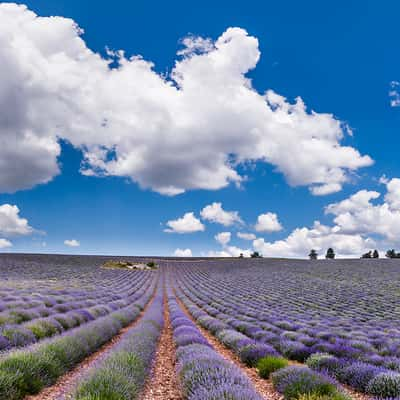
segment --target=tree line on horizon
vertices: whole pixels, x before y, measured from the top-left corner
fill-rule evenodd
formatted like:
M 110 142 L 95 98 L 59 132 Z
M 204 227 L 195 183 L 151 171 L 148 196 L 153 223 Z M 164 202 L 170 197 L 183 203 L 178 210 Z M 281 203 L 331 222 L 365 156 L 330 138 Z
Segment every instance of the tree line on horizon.
M 362 254 L 360 258 L 365 259 L 376 259 L 380 258 L 378 250 L 375 249 L 374 251 L 371 250 L 366 253 Z M 388 249 L 385 255 L 386 258 L 400 258 L 400 253 L 398 253 L 393 249 Z M 328 248 L 325 257 L 327 259 L 335 259 L 336 255 L 333 248 Z M 308 255 L 310 260 L 318 260 L 318 254 L 315 249 L 311 249 Z M 262 258 L 263 256 L 259 252 L 255 251 L 249 256 L 252 258 Z M 240 253 L 239 258 L 244 258 L 243 253 Z
M 371 250 L 366 253 L 362 254 L 363 255 L 359 258 L 366 259 L 376 259 L 380 258 L 378 250 L 375 249 L 374 251 Z M 394 249 L 390 249 L 385 253 L 386 258 L 400 258 L 400 253 L 397 253 Z M 333 249 L 334 248 L 328 248 L 328 249 L 325 256 L 326 259 L 334 259 L 336 255 Z M 314 260 L 318 259 L 318 254 L 315 249 L 312 249 L 309 254 L 308 257 L 309 255 L 310 260 Z

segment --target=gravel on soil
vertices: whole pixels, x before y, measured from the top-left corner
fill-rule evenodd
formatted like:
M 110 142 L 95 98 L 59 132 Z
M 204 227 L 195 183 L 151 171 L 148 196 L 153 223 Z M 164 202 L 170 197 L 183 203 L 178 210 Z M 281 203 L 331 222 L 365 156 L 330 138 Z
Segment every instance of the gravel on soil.
M 176 374 L 176 357 L 175 352 L 176 348 L 173 338 L 173 331 L 171 325 L 167 300 L 165 293 L 164 296 L 164 327 L 159 342 L 150 378 L 147 382 L 141 397 L 139 398 L 142 400 L 182 400 L 182 396 Z

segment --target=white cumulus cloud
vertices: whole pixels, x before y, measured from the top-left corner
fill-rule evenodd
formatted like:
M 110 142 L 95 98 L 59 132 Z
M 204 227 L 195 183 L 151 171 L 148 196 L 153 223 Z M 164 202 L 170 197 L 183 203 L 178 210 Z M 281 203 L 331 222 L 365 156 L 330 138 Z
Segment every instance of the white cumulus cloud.
M 267 212 L 267 213 L 259 215 L 257 219 L 257 222 L 255 226 L 255 230 L 259 232 L 277 232 L 283 229 L 281 223 L 279 222 L 277 214 L 271 212 Z
M 21 218 L 19 214 L 20 212 L 19 208 L 16 205 L 4 204 L 0 206 L 0 234 L 7 236 L 29 235 L 35 230 L 30 226 L 27 219 Z
M 0 238 L 0 249 L 12 247 L 12 243 L 8 240 L 3 238 Z
M 252 240 L 256 239 L 256 235 L 252 233 L 249 233 L 237 232 L 237 237 L 244 240 Z
M 250 249 L 242 249 L 238 247 L 234 246 L 225 246 L 222 250 L 218 251 L 214 251 L 214 250 L 208 252 L 208 257 L 239 257 L 242 253 L 244 257 L 250 257 L 250 256 L 252 252 Z
M 78 247 L 80 246 L 80 242 L 78 240 L 74 239 L 64 240 L 64 245 L 68 246 L 69 247 Z
M 253 248 L 266 256 L 293 257 L 306 257 L 310 249 L 315 248 L 322 256 L 328 247 L 333 247 L 339 256 L 350 257 L 358 257 L 366 251 L 374 248 L 383 249 L 390 247 L 396 247 L 400 245 L 400 178 L 388 179 L 383 177 L 380 182 L 386 185 L 386 192 L 384 196 L 378 191 L 366 190 L 361 190 L 345 199 L 336 203 L 329 204 L 325 209 L 326 214 L 333 215 L 334 224 L 330 226 L 324 225 L 316 221 L 312 228 L 303 227 L 294 229 L 285 239 L 267 243 L 262 237 L 253 241 Z
M 400 178 L 394 178 L 390 180 L 381 181 L 386 183 L 386 193 L 382 201 L 377 202 L 382 195 L 376 191 L 361 190 L 348 198 L 337 203 L 331 204 L 326 207 L 326 213 L 335 215 L 334 220 L 337 226 L 337 229 L 341 232 L 352 234 L 377 234 L 390 242 L 400 244 Z
M 170 220 L 165 224 L 169 227 L 163 231 L 170 233 L 178 233 L 180 234 L 197 232 L 205 230 L 205 227 L 199 219 L 195 217 L 194 212 L 189 212 L 184 214 L 184 216 L 175 220 Z
M 232 183 L 240 185 L 244 178 L 237 172 L 239 164 L 259 161 L 271 164 L 284 175 L 291 186 L 306 185 L 317 195 L 339 191 L 351 173 L 372 163 L 370 157 L 361 155 L 355 148 L 340 144 L 346 133 L 346 127 L 331 114 L 309 111 L 300 97 L 293 103 L 271 90 L 261 93 L 256 91 L 246 74 L 257 66 L 260 56 L 258 40 L 241 28 L 229 28 L 214 41 L 206 38 L 191 37 L 183 40 L 183 48 L 170 74 L 166 77 L 154 71 L 152 62 L 137 56 L 126 56 L 123 51 L 109 52 L 106 59 L 89 49 L 81 36 L 82 32 L 73 20 L 60 17 L 40 17 L 22 5 L 3 2 L 0 6 L 0 110 L 0 192 L 10 192 L 47 182 L 60 172 L 57 157 L 60 153 L 59 138 L 64 139 L 83 152 L 84 158 L 81 172 L 87 175 L 127 177 L 141 186 L 166 195 L 175 195 L 191 189 L 220 189 Z
M 215 236 L 215 240 L 223 246 L 227 245 L 230 242 L 231 238 L 231 232 L 221 232 L 216 235 Z
M 188 249 L 183 249 L 177 248 L 174 253 L 174 256 L 179 257 L 192 257 L 192 253 L 191 249 L 187 248 Z
M 222 203 L 215 202 L 209 205 L 208 205 L 202 209 L 200 213 L 202 218 L 211 222 L 221 224 L 225 226 L 230 226 L 236 223 L 243 223 L 237 211 L 225 211 L 222 207 Z
M 262 254 L 267 257 L 294 257 L 305 258 L 311 249 L 315 249 L 320 255 L 324 255 L 327 248 L 332 247 L 339 256 L 348 257 L 359 257 L 365 250 L 375 246 L 374 240 L 364 238 L 358 234 L 346 234 L 338 232 L 336 227 L 330 227 L 322 224 L 316 221 L 312 228 L 302 227 L 304 228 L 296 228 L 287 238 L 271 242 L 266 242 L 263 238 L 259 238 L 253 241 L 253 248 Z

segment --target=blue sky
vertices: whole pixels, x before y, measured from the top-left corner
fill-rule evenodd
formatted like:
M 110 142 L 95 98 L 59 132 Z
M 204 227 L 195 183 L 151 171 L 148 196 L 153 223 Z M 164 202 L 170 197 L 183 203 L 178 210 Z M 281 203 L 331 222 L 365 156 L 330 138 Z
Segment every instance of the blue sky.
M 176 249 L 190 249 L 194 256 L 222 251 L 221 255 L 235 254 L 240 250 L 259 250 L 266 255 L 302 256 L 311 245 L 321 252 L 329 242 L 344 255 L 355 255 L 369 246 L 383 249 L 400 245 L 395 225 L 400 217 L 394 196 L 400 196 L 396 179 L 400 174 L 398 161 L 400 109 L 389 102 L 395 98 L 398 86 L 390 83 L 400 81 L 400 62 L 397 26 L 400 4 L 394 1 L 338 1 L 329 5 L 319 1 L 260 2 L 204 1 L 195 5 L 177 1 L 155 5 L 145 1 L 129 2 L 117 0 L 111 2 L 36 0 L 23 3 L 40 17 L 59 16 L 73 19 L 84 31 L 82 37 L 88 49 L 107 58 L 105 49 L 124 50 L 127 57 L 140 54 L 144 60 L 154 62 L 154 72 L 168 76 L 179 58 L 176 54 L 183 46 L 181 40 L 187 36 L 209 38 L 211 44 L 231 27 L 243 28 L 248 36 L 257 38 L 261 56 L 254 69 L 245 74 L 252 82 L 252 90 L 260 95 L 270 88 L 292 104 L 299 95 L 307 107 L 307 112 L 327 113 L 351 127 L 353 134 L 338 140 L 338 145 L 352 147 L 362 156 L 368 155 L 375 163 L 349 172 L 344 164 L 343 169 L 347 177 L 340 190 L 320 196 L 311 193 L 309 188 L 317 183 L 290 182 L 292 172 L 280 173 L 288 166 L 257 159 L 234 165 L 238 174 L 246 177 L 237 188 L 233 180 L 213 190 L 198 183 L 185 187 L 185 192 L 172 196 L 160 193 L 153 182 L 157 177 L 157 184 L 182 170 L 179 163 L 177 170 L 160 167 L 153 177 L 151 166 L 168 147 L 152 147 L 145 173 L 137 179 L 114 172 L 108 176 L 86 176 L 80 173 L 83 158 L 79 127 L 72 137 L 41 110 L 40 129 L 57 136 L 62 151 L 57 157 L 60 171 L 45 180 L 33 177 L 28 189 L 13 174 L 12 168 L 2 167 L 3 181 L 13 181 L 12 190 L 5 184 L 0 197 L 0 203 L 18 207 L 20 213 L 2 223 L 0 211 L 0 237 L 13 246 L 4 246 L 0 251 L 172 255 Z M 4 111 L 22 107 L 14 122 L 25 113 L 36 114 L 35 105 L 54 75 L 34 55 L 28 57 L 28 46 L 21 45 L 15 52 L 15 62 L 48 76 L 41 85 L 27 107 L 12 103 L 15 87 L 30 84 L 20 82 L 11 89 L 5 86 L 6 76 L 0 77 L 0 104 Z M 243 222 L 224 225 L 199 216 L 203 207 L 220 202 L 224 210 L 238 212 Z M 192 211 L 205 228 L 194 233 L 166 233 L 167 221 L 175 220 Z M 126 103 L 118 105 L 108 124 L 120 109 L 124 108 L 124 118 L 134 114 L 146 127 L 154 121 L 136 110 L 134 101 L 127 98 Z M 254 229 L 258 216 L 267 213 L 276 214 L 282 229 Z M 7 127 L 7 118 L 0 119 L 0 132 L 5 143 L 18 149 L 19 143 Z M 195 167 L 200 139 L 192 147 L 186 145 L 170 157 L 193 157 Z M 46 19 L 42 22 L 49 25 L 48 34 L 61 37 L 54 46 L 67 46 L 70 35 L 63 41 L 64 33 Z M 18 43 L 19 25 L 6 11 L 0 17 L 8 20 L 9 33 Z M 213 237 L 221 232 L 232 232 L 231 241 L 223 246 Z M 24 218 L 31 229 L 7 229 L 6 224 L 18 224 L 18 218 Z M 115 105 L 124 97 L 123 88 L 118 86 L 110 94 Z M 381 206 L 386 213 L 381 223 L 386 228 L 379 231 L 371 220 L 382 213 Z M 257 243 L 236 238 L 236 232 L 254 233 Z M 317 167 L 335 154 L 309 155 L 320 160 L 310 162 Z M 213 101 L 226 88 L 217 82 L 208 101 Z M 294 171 L 300 158 L 295 150 L 281 155 L 288 160 L 293 156 Z M 300 127 L 294 126 L 288 142 L 296 141 L 296 132 L 308 128 L 307 121 Z M 289 242 L 286 238 L 297 228 L 309 229 Z M 310 232 L 316 219 L 329 228 Z M 27 171 L 36 169 L 32 159 L 21 161 Z M 0 149 L 0 166 L 8 165 L 9 152 L 2 155 Z M 366 191 L 361 201 L 349 197 L 362 190 Z M 66 246 L 64 240 L 79 241 L 80 247 Z M 323 208 L 336 203 L 333 214 L 326 214 Z M 36 129 L 36 122 L 30 119 L 24 129 Z M 340 202 L 350 198 L 353 203 L 351 208 Z M 42 38 L 34 35 L 35 44 L 40 48 Z M 75 103 L 75 91 L 68 93 L 71 103 Z M 108 139 L 97 143 L 106 147 L 110 143 Z M 193 107 L 201 108 L 203 104 L 194 101 Z M 165 140 L 174 142 L 173 132 Z M 103 161 L 116 157 L 112 152 Z M 140 134 L 146 138 L 147 133 L 144 127 Z M 380 199 L 373 195 L 373 191 L 381 193 Z M 50 56 L 42 50 L 43 60 Z M 74 78 L 65 73 L 65 81 Z M 323 184 L 332 183 L 326 176 Z M 230 127 L 227 120 L 227 142 Z M 242 140 L 250 133 L 243 131 Z M 118 137 L 118 130 L 109 134 Z M 84 135 L 97 134 L 85 131 Z M 57 96 L 57 88 L 51 94 Z

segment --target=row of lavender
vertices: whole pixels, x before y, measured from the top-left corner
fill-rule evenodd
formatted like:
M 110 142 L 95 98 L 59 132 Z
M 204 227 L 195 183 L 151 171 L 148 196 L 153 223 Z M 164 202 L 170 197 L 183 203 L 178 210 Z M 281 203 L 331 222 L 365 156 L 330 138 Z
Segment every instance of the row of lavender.
M 19 350 L 14 350 L 0 356 L 0 400 L 22 400 L 26 395 L 38 393 L 43 387 L 52 385 L 61 376 L 71 369 L 85 358 L 97 350 L 114 336 L 125 326 L 135 320 L 153 295 L 157 284 L 157 278 L 154 274 L 151 284 L 146 291 L 142 291 L 139 298 L 133 303 L 96 320 L 79 327 L 70 330 L 60 335 L 40 342 Z
M 239 353 L 244 361 L 254 363 L 256 359 L 267 354 L 281 353 L 286 357 L 301 361 L 309 360 L 309 365 L 318 370 L 327 371 L 330 375 L 360 391 L 383 397 L 400 395 L 400 375 L 395 371 L 399 369 L 398 349 L 396 339 L 383 330 L 379 335 L 370 331 L 362 331 L 360 322 L 357 327 L 360 336 L 369 337 L 369 341 L 356 340 L 340 337 L 328 326 L 313 325 L 311 329 L 307 319 L 302 319 L 307 309 L 293 321 L 284 321 L 286 306 L 282 307 L 282 313 L 277 321 L 274 317 L 278 308 L 276 304 L 271 305 L 269 296 L 263 307 L 259 302 L 252 303 L 251 290 L 240 292 L 241 284 L 247 280 L 240 272 L 235 278 L 235 268 L 231 266 L 229 273 L 224 271 L 227 277 L 220 273 L 217 281 L 213 281 L 211 273 L 219 268 L 214 265 L 211 272 L 203 263 L 202 267 L 189 266 L 180 268 L 180 272 L 177 276 L 183 297 L 192 313 L 202 325 L 218 336 L 221 341 Z M 274 291 L 284 291 L 285 287 L 282 273 Z M 310 278 L 310 271 L 302 269 L 297 272 L 299 278 L 303 274 Z M 306 296 L 307 303 L 311 301 L 313 297 Z M 255 274 L 260 281 L 264 278 L 259 274 Z M 232 288 L 234 288 L 236 296 L 232 297 Z M 322 275 L 318 270 L 318 277 L 320 280 Z M 251 268 L 246 271 L 251 276 Z M 277 270 L 272 273 L 277 278 Z M 264 269 L 264 275 L 270 271 Z M 298 295 L 303 295 L 299 289 Z M 302 287 L 301 281 L 297 286 Z M 260 296 L 255 294 L 256 300 Z M 392 324 L 392 331 L 396 325 Z M 351 270 L 346 272 L 351 275 Z M 385 327 L 385 321 L 381 324 Z
M 120 296 L 123 292 L 121 287 L 125 282 L 131 271 L 99 268 L 104 263 L 105 257 L 77 256 L 0 254 L 0 312 L 8 309 L 19 308 L 29 308 L 42 306 L 51 307 L 55 305 L 84 300 L 91 298 L 99 301 L 101 293 L 105 296 L 113 295 Z
M 111 399 L 130 400 L 137 399 L 144 386 L 146 378 L 150 370 L 164 322 L 163 313 L 163 285 L 159 284 L 153 301 L 142 318 L 136 326 L 126 332 L 121 339 L 117 346 L 107 353 L 88 371 L 86 375 L 79 383 L 75 391 L 74 398 L 78 400 L 91 399 Z
M 90 307 L 123 299 L 130 288 L 130 282 L 138 280 L 143 273 L 117 269 L 100 268 L 105 259 L 104 257 L 79 256 L 33 255 L 15 255 L 0 254 L 0 325 L 7 323 L 19 323 L 34 319 L 36 316 L 33 309 L 37 309 L 39 313 L 46 309 L 49 314 L 64 312 L 83 307 Z M 34 315 L 24 314 L 23 310 L 32 311 Z M 16 314 L 17 309 L 21 311 L 21 315 Z
M 94 305 L 95 299 L 89 299 L 84 302 L 77 302 L 66 304 L 62 304 L 62 308 L 57 306 L 50 308 L 39 308 L 31 310 L 15 310 L 8 313 L 20 316 L 24 315 L 27 321 L 20 324 L 5 323 L 0 326 L 0 350 L 7 350 L 13 347 L 18 347 L 25 346 L 62 333 L 68 330 L 107 315 L 136 301 L 151 284 L 152 278 L 152 274 L 147 272 L 139 273 L 132 272 L 130 276 L 126 278 L 126 284 L 122 286 L 125 290 L 125 294 L 118 297 L 114 295 L 101 299 L 100 304 Z M 100 297 L 101 293 L 95 296 Z
M 56 256 L 0 255 L 0 351 L 28 345 L 61 333 L 94 320 L 126 306 L 135 301 L 143 290 L 151 283 L 153 273 L 145 271 L 132 271 L 100 268 L 102 258 L 95 257 Z
M 63 313 L 73 309 L 96 306 L 100 303 L 116 302 L 123 298 L 123 293 L 131 289 L 133 276 L 137 280 L 143 279 L 146 274 L 142 272 L 123 271 L 122 273 L 112 277 L 101 275 L 103 279 L 108 279 L 108 289 L 98 287 L 98 281 L 91 282 L 90 288 L 84 289 L 72 288 L 61 288 L 62 285 L 69 284 L 69 281 L 57 281 L 60 289 L 41 289 L 40 284 L 35 280 L 31 280 L 29 284 L 35 283 L 34 292 L 31 285 L 28 289 L 22 289 L 10 287 L 4 288 L 0 292 L 0 325 L 7 323 L 13 323 L 17 324 L 35 319 L 41 316 L 45 316 L 57 313 Z M 86 277 L 81 284 L 83 288 L 89 283 Z M 99 268 L 99 273 L 103 270 Z M 7 285 L 11 283 L 6 282 Z M 48 315 L 41 315 L 44 313 Z
M 253 339 L 223 324 L 217 319 L 208 315 L 181 293 L 180 298 L 191 314 L 198 322 L 202 326 L 211 332 L 227 347 L 236 353 L 245 364 L 257 368 L 261 377 L 268 378 L 273 371 L 282 370 L 272 375 L 272 379 L 277 390 L 284 394 L 287 399 L 297 398 L 298 395 L 304 395 L 311 392 L 327 396 L 332 399 L 341 400 L 348 398 L 341 391 L 335 381 L 347 384 L 359 391 L 368 393 L 379 399 L 391 399 L 398 398 L 400 394 L 400 374 L 381 367 L 374 366 L 361 362 L 352 362 L 351 360 L 341 359 L 329 354 L 317 352 L 309 356 L 306 361 L 307 366 L 291 366 L 287 367 L 288 363 L 272 346 Z M 296 391 L 295 398 L 292 390 Z
M 170 294 L 169 299 L 171 314 L 172 325 L 174 329 L 174 340 L 177 345 L 178 373 L 182 383 L 185 399 L 196 400 L 214 400 L 219 399 L 242 400 L 261 399 L 262 397 L 257 393 L 249 380 L 238 367 L 222 358 L 219 354 L 214 351 L 194 323 L 187 317 L 178 304 L 174 295 Z M 323 373 L 316 372 L 307 367 L 289 366 L 285 363 L 280 363 L 280 359 L 272 349 L 265 349 L 258 348 L 258 359 L 252 351 L 247 351 L 245 358 L 246 362 L 260 360 L 268 363 L 269 372 L 274 372 L 271 376 L 275 389 L 284 395 L 285 400 L 299 399 L 304 400 L 349 400 L 349 398 L 334 381 Z M 246 338 L 235 332 L 231 331 L 237 342 Z M 249 349 L 253 347 L 254 343 L 241 347 Z M 229 335 L 226 329 L 225 336 Z
M 176 354 L 177 360 L 177 370 L 183 393 L 184 398 L 188 400 L 209 400 L 222 399 L 245 400 L 261 400 L 262 398 L 255 390 L 252 384 L 239 368 L 224 359 L 212 347 L 202 335 L 196 326 L 186 315 L 179 306 L 173 293 L 170 287 L 168 287 L 168 300 L 171 324 L 173 329 L 173 335 L 177 350 Z

